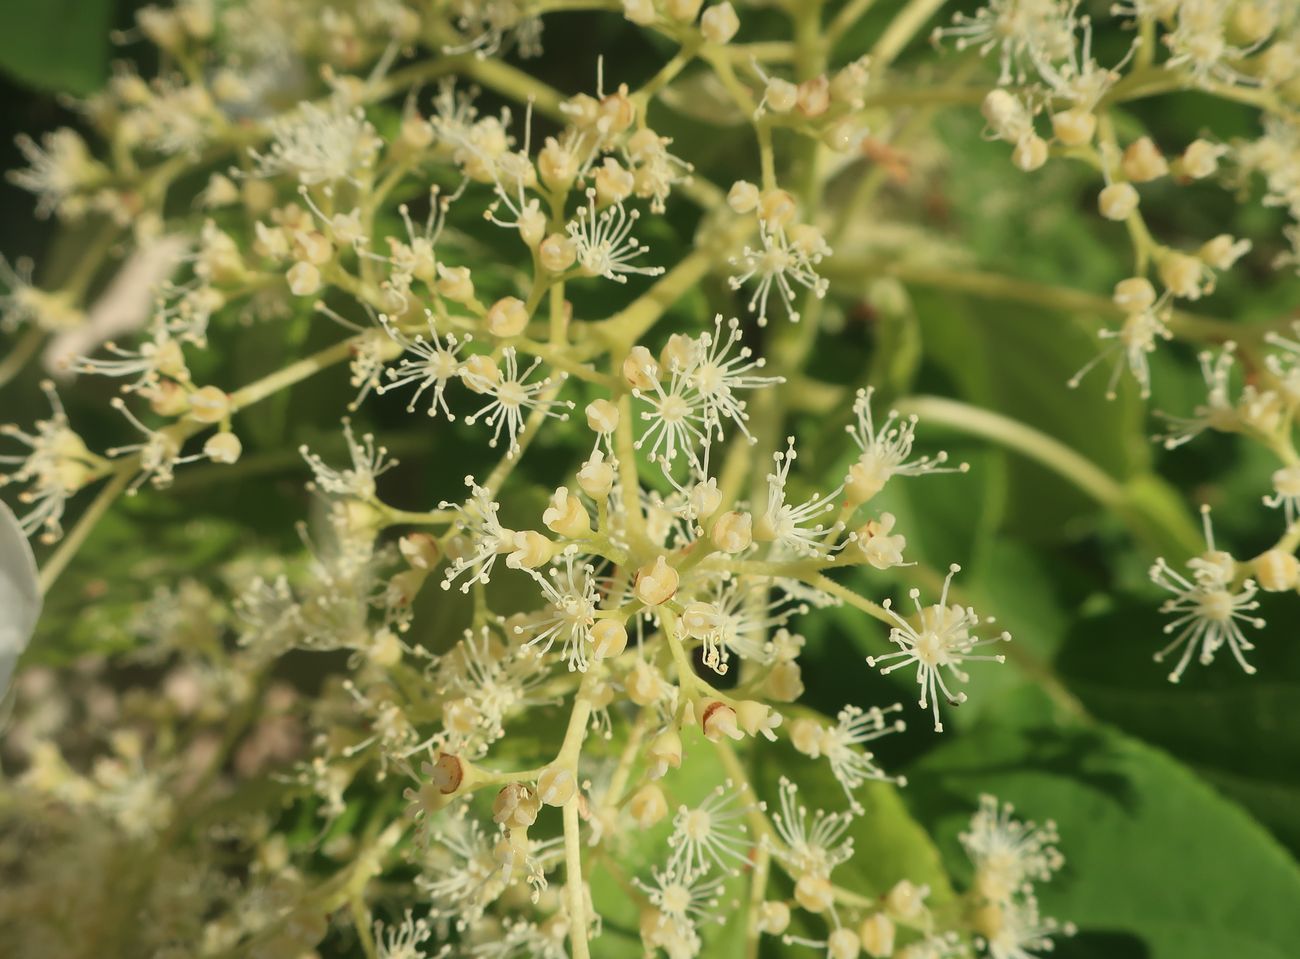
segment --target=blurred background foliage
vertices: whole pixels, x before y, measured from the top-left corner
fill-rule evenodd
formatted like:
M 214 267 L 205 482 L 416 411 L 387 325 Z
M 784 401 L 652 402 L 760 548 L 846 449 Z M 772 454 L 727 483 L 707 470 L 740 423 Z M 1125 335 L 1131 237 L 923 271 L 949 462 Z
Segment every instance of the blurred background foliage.
M 938 737 L 922 719 L 880 745 L 886 767 L 909 776 L 901 806 L 892 790 L 879 789 L 857 831 L 863 884 L 876 892 L 934 852 L 912 819 L 931 831 L 946 864 L 958 863 L 956 834 L 983 790 L 1014 802 L 1025 815 L 1059 822 L 1066 874 L 1041 892 L 1045 912 L 1075 921 L 1082 931 L 1057 954 L 1115 959 L 1289 959 L 1300 946 L 1300 606 L 1295 595 L 1265 596 L 1253 678 L 1225 659 L 1171 687 L 1150 654 L 1162 644 L 1157 596 L 1145 574 L 1155 554 L 1196 548 L 1195 504 L 1212 504 L 1219 538 L 1243 558 L 1273 542 L 1281 516 L 1259 504 L 1273 466 L 1226 437 L 1208 436 L 1170 453 L 1149 441 L 1156 425 L 1129 382 L 1107 403 L 1103 368 L 1072 392 L 1065 381 L 1094 354 L 1104 316 L 1054 311 L 905 281 L 904 297 L 875 274 L 849 267 L 832 288 L 834 299 L 809 375 L 833 383 L 874 382 L 889 397 L 928 394 L 950 397 L 1021 420 L 1072 448 L 1126 488 L 1127 510 L 1102 507 L 1065 480 L 1013 453 L 931 426 L 922 437 L 972 464 L 972 472 L 892 485 L 883 496 L 921 565 L 854 584 L 872 596 L 934 581 L 932 572 L 959 561 L 964 597 L 1014 632 L 1016 653 L 1006 669 L 975 669 L 970 699 Z M 183 470 L 174 488 L 116 504 L 53 594 L 29 661 L 53 662 L 132 646 L 137 606 L 151 593 L 246 554 L 297 552 L 293 519 L 310 513 L 299 443 L 341 453 L 337 419 L 351 394 L 342 371 L 330 371 L 236 422 L 247 452 L 238 467 Z M 903 148 L 912 175 L 883 185 L 873 221 L 850 227 L 869 239 L 904 224 L 937 248 L 963 251 L 960 267 L 1105 295 L 1131 268 L 1124 230 L 1095 216 L 1096 179 L 1079 167 L 1056 161 L 1032 176 L 1013 170 L 1004 144 L 983 141 L 978 111 L 969 106 L 937 113 L 933 135 Z M 77 122 L 63 95 L 91 93 L 109 74 L 109 29 L 131 26 L 131 0 L 0 1 L 1 156 L 7 169 L 20 165 L 12 137 Z M 1268 268 L 1281 247 L 1280 220 L 1248 185 L 1239 198 L 1211 185 L 1144 192 L 1144 207 L 1158 235 L 1177 246 L 1225 231 L 1252 239 L 1254 251 L 1198 310 L 1235 322 L 1276 321 L 1300 304 L 1300 281 Z M 388 502 L 420 507 L 460 495 L 462 476 L 489 468 L 488 450 L 463 427 L 404 414 L 405 396 L 370 398 L 362 412 L 403 464 L 384 479 Z M 886 639 L 878 624 L 843 607 L 805 616 L 807 702 L 823 712 L 914 697 L 909 678 L 882 678 L 862 661 Z M 597 50 L 606 52 L 606 82 L 638 83 L 662 64 L 667 53 L 614 14 L 566 13 L 547 17 L 544 57 L 526 65 L 563 92 L 591 89 Z M 330 324 L 303 314 L 255 327 L 229 317 L 215 326 L 203 378 L 234 387 L 338 336 Z M 707 98 L 655 105 L 654 124 L 715 183 L 752 175 L 756 156 L 749 127 L 709 125 Z M 1246 109 L 1187 92 L 1133 108 L 1123 120 L 1174 152 L 1202 132 L 1226 139 L 1256 133 L 1258 120 Z M 32 218 L 30 198 L 7 183 L 0 190 L 0 251 L 37 258 L 37 281 L 53 281 L 77 255 L 78 234 Z M 528 453 L 521 470 L 539 492 L 506 491 L 505 514 L 530 514 L 581 454 L 578 425 L 569 423 Z M 1204 396 L 1191 347 L 1171 345 L 1155 356 L 1151 408 L 1185 413 Z M 124 439 L 129 430 L 108 407 L 113 381 L 87 380 L 62 391 L 74 425 L 99 449 Z M 841 421 L 808 411 L 791 424 L 823 486 L 840 475 L 847 453 Z M 699 211 L 680 201 L 644 225 L 657 262 L 670 263 L 690 244 Z M 743 315 L 743 298 L 714 276 L 676 306 L 664 329 L 697 325 L 714 312 Z M 464 611 L 438 589 L 413 635 L 436 648 L 455 638 Z M 26 423 L 46 412 L 34 370 L 0 393 L 0 419 Z M 898 4 L 881 0 L 840 50 L 844 59 L 860 54 Z M 614 305 L 606 285 L 573 292 L 578 317 L 600 318 Z M 744 7 L 747 40 L 776 34 L 781 23 L 773 10 Z M 941 55 L 919 42 L 899 66 L 926 72 Z M 834 781 L 804 786 L 810 804 L 838 805 Z M 1126 39 L 1102 31 L 1097 41 L 1103 63 Z M 780 753 L 758 759 L 761 782 L 780 774 Z M 481 211 L 466 202 L 457 223 L 472 224 Z M 899 118 L 882 115 L 880 134 L 887 139 Z M 833 185 L 850 191 L 860 170 Z M 935 865 L 936 896 L 948 879 Z

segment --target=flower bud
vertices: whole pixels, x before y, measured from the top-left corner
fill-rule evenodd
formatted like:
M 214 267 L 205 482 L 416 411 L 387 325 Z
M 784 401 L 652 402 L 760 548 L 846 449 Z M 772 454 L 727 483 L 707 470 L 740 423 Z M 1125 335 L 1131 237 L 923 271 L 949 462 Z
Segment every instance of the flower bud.
M 679 581 L 679 575 L 666 561 L 662 554 L 654 562 L 643 565 L 636 573 L 633 590 L 634 596 L 646 606 L 658 606 L 669 601 L 675 595 Z
M 543 770 L 537 781 L 537 795 L 541 803 L 552 806 L 565 806 L 577 793 L 577 781 L 572 771 L 568 768 L 552 765 Z
M 675 729 L 668 728 L 651 740 L 646 751 L 646 756 L 649 774 L 653 780 L 663 778 L 669 768 L 679 768 L 682 760 L 682 744 L 680 736 Z
M 585 411 L 588 425 L 593 432 L 604 435 L 612 434 L 618 427 L 620 416 L 618 405 L 604 398 L 595 400 L 588 404 Z
M 662 697 L 665 684 L 657 669 L 646 661 L 638 659 L 626 678 L 624 685 L 629 698 L 635 705 L 646 706 L 654 704 Z
M 724 2 L 716 4 L 705 10 L 701 18 L 700 27 L 703 36 L 711 43 L 720 45 L 728 43 L 738 31 L 740 24 L 738 16 L 732 4 L 724 0 Z
M 462 369 L 462 379 L 466 386 L 473 391 L 479 393 L 487 392 L 500 381 L 501 375 L 498 367 L 491 357 L 485 354 L 477 354 L 468 358 L 464 363 Z
M 719 549 L 728 553 L 739 553 L 748 548 L 753 540 L 751 515 L 745 512 L 729 511 L 720 516 L 713 525 L 711 533 L 712 542 Z
M 844 926 L 830 933 L 827 942 L 827 959 L 857 959 L 861 951 L 861 945 L 858 935 L 851 929 Z
M 529 321 L 527 307 L 523 301 L 513 296 L 507 296 L 498 300 L 489 307 L 484 319 L 485 328 L 494 336 L 503 338 L 517 336 L 524 332 Z
M 493 803 L 493 820 L 509 829 L 526 830 L 535 822 L 541 805 L 536 792 L 526 784 L 516 782 L 508 784 L 500 790 Z
M 722 494 L 717 485 L 716 480 L 711 478 L 693 486 L 688 497 L 693 516 L 698 520 L 706 519 L 714 514 L 720 507 L 722 500 Z
M 1091 112 L 1078 108 L 1072 108 L 1053 115 L 1051 119 L 1054 135 L 1062 144 L 1072 147 L 1083 146 L 1091 141 L 1097 126 L 1097 119 Z
M 1198 139 L 1190 143 L 1178 160 L 1178 171 L 1181 175 L 1194 179 L 1203 179 L 1211 176 L 1217 171 L 1219 159 L 1227 148 L 1203 139 Z
M 1049 148 L 1047 142 L 1037 135 L 1031 133 L 1018 141 L 1012 153 L 1012 162 L 1019 169 L 1025 172 L 1031 172 L 1040 168 L 1046 163 L 1049 155 Z
M 1098 209 L 1102 216 L 1113 221 L 1124 221 L 1137 209 L 1140 198 L 1138 192 L 1129 182 L 1119 182 L 1107 186 L 1098 195 Z
M 540 262 L 544 269 L 554 274 L 562 273 L 571 267 L 576 261 L 576 249 L 572 241 L 569 237 L 559 234 L 551 234 L 541 242 L 538 252 Z
M 919 915 L 924 905 L 924 900 L 929 891 L 927 886 L 918 887 L 908 880 L 904 879 L 899 881 L 886 895 L 885 904 L 890 913 L 899 918 L 905 920 L 913 919 Z
M 1157 299 L 1157 294 L 1153 285 L 1144 277 L 1132 277 L 1119 281 L 1115 286 L 1112 298 L 1116 305 L 1130 314 L 1141 313 L 1152 307 Z
M 764 97 L 764 101 L 768 109 L 775 113 L 789 113 L 795 106 L 798 99 L 798 88 L 794 83 L 779 77 L 773 77 L 767 80 Z
M 798 718 L 790 726 L 790 741 L 797 751 L 811 758 L 816 759 L 820 757 L 825 736 L 824 727 L 818 721 L 808 718 Z
M 620 655 L 626 648 L 628 640 L 627 630 L 623 623 L 615 619 L 599 619 L 592 627 L 591 632 L 594 657 L 599 660 L 614 658 Z
M 242 443 L 234 433 L 226 431 L 217 433 L 208 438 L 204 445 L 204 453 L 212 462 L 224 465 L 231 465 L 238 461 L 242 453 Z
M 627 808 L 633 818 L 642 829 L 648 829 L 664 819 L 668 812 L 668 805 L 661 787 L 655 783 L 648 783 L 640 788 L 631 798 Z
M 794 898 L 801 908 L 813 913 L 821 913 L 831 908 L 833 901 L 833 888 L 829 880 L 820 875 L 813 873 L 806 873 L 798 878 L 795 885 Z
M 736 705 L 736 712 L 740 726 L 747 735 L 754 736 L 761 735 L 770 741 L 777 741 L 773 730 L 781 725 L 782 716 L 764 703 L 753 700 L 743 700 Z
M 758 931 L 771 935 L 781 935 L 789 926 L 791 915 L 791 911 L 787 903 L 777 900 L 763 902 L 759 908 L 757 923 Z
M 734 212 L 741 215 L 749 213 L 756 209 L 759 203 L 760 195 L 758 187 L 749 181 L 737 180 L 732 185 L 727 195 L 727 203 Z
M 800 83 L 797 92 L 797 110 L 804 116 L 810 118 L 817 118 L 826 113 L 830 106 L 830 86 L 828 78 L 823 74 Z
M 422 532 L 406 534 L 400 538 L 398 544 L 401 555 L 412 568 L 426 571 L 431 570 L 437 566 L 440 556 L 436 539 L 430 534 Z
M 538 532 L 529 530 L 515 532 L 513 538 L 514 549 L 508 555 L 506 559 L 507 566 L 514 569 L 536 569 L 544 565 L 554 557 L 556 544 Z
M 793 221 L 797 211 L 796 203 L 792 195 L 785 190 L 773 189 L 762 194 L 758 206 L 759 217 L 771 227 L 784 227 Z
M 465 267 L 449 267 L 439 263 L 437 267 L 438 279 L 435 285 L 436 293 L 454 302 L 465 304 L 471 303 L 475 297 L 475 290 L 469 269 Z
M 435 761 L 427 768 L 431 784 L 443 795 L 451 795 L 459 789 L 465 779 L 465 766 L 461 759 L 454 755 L 446 753 L 440 753 Z
M 1143 183 L 1157 179 L 1168 173 L 1168 164 L 1150 137 L 1142 137 L 1131 144 L 1124 150 L 1121 160 L 1121 167 L 1126 178 L 1132 182 Z
M 571 538 L 581 538 L 590 534 L 591 528 L 588 515 L 580 500 L 569 492 L 566 487 L 558 487 L 552 497 L 550 503 L 543 513 L 542 517 L 544 524 L 556 534 Z
M 598 501 L 608 496 L 614 483 L 614 470 L 611 464 L 605 461 L 603 452 L 595 451 L 591 457 L 579 470 L 577 474 L 578 483 L 587 495 Z
M 1262 554 L 1253 560 L 1254 576 L 1260 587 L 1266 591 L 1277 592 L 1295 589 L 1300 575 L 1300 562 L 1292 553 L 1279 549 L 1272 549 Z
M 659 367 L 652 354 L 643 346 L 637 345 L 630 350 L 622 365 L 622 374 L 626 382 L 635 389 L 646 390 L 652 389 L 658 381 L 659 375 Z
M 1191 300 L 1199 299 L 1206 291 L 1206 266 L 1198 257 L 1175 251 L 1167 251 L 1161 258 L 1158 265 L 1158 274 L 1165 287 L 1175 296 Z
M 702 0 L 665 0 L 663 5 L 665 13 L 671 18 L 683 23 L 690 23 L 694 21 L 699 12 L 702 5 Z
M 661 367 L 673 371 L 681 371 L 689 369 L 696 354 L 697 345 L 694 339 L 684 334 L 674 333 L 669 337 L 661 351 L 659 361 Z
M 725 737 L 738 741 L 744 738 L 744 732 L 739 728 L 737 713 L 733 708 L 717 700 L 708 703 L 704 708 L 701 715 L 701 726 L 704 734 L 710 741 L 719 742 Z
M 875 959 L 887 959 L 893 954 L 895 937 L 895 924 L 882 912 L 871 915 L 862 921 L 858 931 L 863 951 Z
M 230 412 L 230 398 L 224 391 L 214 386 L 205 386 L 193 392 L 189 397 L 189 415 L 195 421 L 204 424 L 214 424 L 226 419 Z
M 317 267 L 308 262 L 301 261 L 296 263 L 286 272 L 286 278 L 290 291 L 296 296 L 310 296 L 315 294 L 322 288 L 322 279 Z
M 1229 234 L 1220 234 L 1203 244 L 1197 253 L 1200 259 L 1208 265 L 1219 270 L 1229 270 L 1251 247 L 1251 242 L 1245 239 L 1237 240 Z
M 766 696 L 774 701 L 788 703 L 794 702 L 801 698 L 805 689 L 801 675 L 801 669 L 796 662 L 781 662 L 774 664 L 764 682 L 763 689 Z

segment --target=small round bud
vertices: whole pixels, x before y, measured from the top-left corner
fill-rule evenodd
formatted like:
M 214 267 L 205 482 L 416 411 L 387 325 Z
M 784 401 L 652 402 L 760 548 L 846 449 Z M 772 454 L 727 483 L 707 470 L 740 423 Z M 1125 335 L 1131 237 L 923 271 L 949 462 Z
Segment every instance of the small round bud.
M 636 183 L 633 172 L 625 168 L 610 156 L 595 172 L 594 178 L 597 201 L 602 207 L 624 201 L 633 193 Z
M 701 715 L 701 726 L 705 737 L 714 742 L 721 741 L 724 737 L 739 741 L 744 738 L 744 733 L 740 728 L 736 711 L 724 703 L 715 700 L 708 703 L 704 708 Z
M 830 84 L 828 78 L 823 74 L 800 83 L 798 87 L 796 105 L 801 115 L 810 118 L 819 117 L 826 113 L 830 106 L 831 97 L 830 92 Z
M 1129 182 L 1119 182 L 1107 186 L 1098 194 L 1098 209 L 1102 216 L 1113 221 L 1124 221 L 1138 208 L 1140 198 L 1138 192 Z
M 395 666 L 401 661 L 404 651 L 402 643 L 395 633 L 387 629 L 381 629 L 376 635 L 373 643 L 367 651 L 369 661 L 382 668 L 389 669 Z
M 612 434 L 618 427 L 620 416 L 618 405 L 604 398 L 595 400 L 588 404 L 585 411 L 588 425 L 593 432 L 603 435 Z
M 682 760 L 682 744 L 680 736 L 675 729 L 669 728 L 652 739 L 647 747 L 646 756 L 651 778 L 656 779 L 662 778 L 669 768 L 679 768 Z
M 1295 589 L 1300 575 L 1300 562 L 1292 553 L 1279 549 L 1272 549 L 1258 556 L 1253 562 L 1255 578 L 1261 588 L 1270 592 L 1279 592 Z
M 464 363 L 462 380 L 468 388 L 475 392 L 484 393 L 500 382 L 501 377 L 500 370 L 490 356 L 483 354 L 477 354 L 468 358 Z
M 242 453 L 242 443 L 234 433 L 227 431 L 215 434 L 207 439 L 204 445 L 204 453 L 212 462 L 224 465 L 230 465 L 238 461 Z
M 662 554 L 652 563 L 647 563 L 637 570 L 633 589 L 634 597 L 647 606 L 658 606 L 669 601 L 675 595 L 679 581 L 679 576 L 675 569 L 668 564 Z
M 781 662 L 774 664 L 763 685 L 763 689 L 768 698 L 778 702 L 792 703 L 801 698 L 805 690 L 802 680 L 800 666 L 794 662 Z
M 714 5 L 704 11 L 700 23 L 701 34 L 711 43 L 721 45 L 728 43 L 738 31 L 740 24 L 738 16 L 732 4 L 725 1 Z
M 513 549 L 506 558 L 507 566 L 516 569 L 537 569 L 551 560 L 555 554 L 556 546 L 553 542 L 537 531 L 516 531 L 513 536 Z
M 668 804 L 662 789 L 657 783 L 648 783 L 640 788 L 630 799 L 627 807 L 631 816 L 642 829 L 649 829 L 664 819 L 668 812 Z
M 542 515 L 543 522 L 547 527 L 558 535 L 570 538 L 581 538 L 590 534 L 591 528 L 588 515 L 580 500 L 565 487 L 558 487 Z
M 893 955 L 896 929 L 893 921 L 881 911 L 861 921 L 858 931 L 863 951 L 875 959 L 887 959 Z
M 828 879 L 814 873 L 806 873 L 798 878 L 795 885 L 794 898 L 801 908 L 813 913 L 822 913 L 832 907 L 834 895 L 833 888 Z
M 1229 270 L 1244 255 L 1251 249 L 1251 241 L 1244 239 L 1238 240 L 1229 234 L 1220 234 L 1205 242 L 1198 251 L 1199 258 L 1208 265 L 1219 270 Z
M 1144 277 L 1132 277 L 1119 281 L 1116 285 L 1113 292 L 1112 298 L 1116 305 L 1130 314 L 1141 313 L 1151 308 L 1157 300 L 1157 294 L 1153 285 Z
M 230 398 L 224 391 L 214 386 L 205 386 L 193 392 L 189 398 L 189 414 L 192 419 L 202 424 L 214 424 L 226 419 L 230 412 Z
M 766 704 L 755 700 L 743 700 L 736 705 L 736 713 L 741 729 L 750 736 L 762 735 L 770 741 L 777 740 L 773 730 L 782 724 L 782 716 Z
M 768 109 L 776 113 L 788 113 L 794 108 L 798 100 L 798 87 L 793 83 L 780 77 L 773 77 L 768 80 L 765 88 L 764 101 Z
M 438 294 L 454 302 L 467 304 L 472 302 L 475 297 L 475 290 L 470 271 L 467 267 L 449 267 L 439 263 L 437 267 L 438 277 L 435 287 Z
M 1142 137 L 1131 144 L 1124 150 L 1121 160 L 1121 167 L 1126 178 L 1131 181 L 1141 183 L 1152 181 L 1166 175 L 1169 169 L 1167 161 L 1149 137 Z
M 1019 169 L 1025 172 L 1031 172 L 1040 168 L 1046 163 L 1049 155 L 1049 148 L 1047 142 L 1035 134 L 1031 133 L 1018 141 L 1012 153 L 1012 162 Z
M 316 266 L 308 262 L 302 261 L 296 263 L 286 272 L 286 278 L 290 291 L 297 296 L 310 296 L 316 294 L 322 288 L 322 279 L 319 271 Z
M 579 485 L 587 495 L 598 501 L 608 496 L 612 489 L 615 477 L 614 469 L 610 463 L 605 460 L 603 453 L 598 451 L 593 453 L 591 458 L 578 470 L 577 477 Z
M 656 668 L 644 660 L 637 660 L 625 680 L 624 686 L 630 700 L 636 705 L 647 706 L 656 702 L 662 697 L 664 690 L 664 681 Z
M 827 945 L 827 959 L 857 959 L 861 951 L 861 945 L 858 935 L 852 930 L 845 926 L 835 930 L 828 936 Z
M 529 321 L 527 307 L 523 301 L 513 296 L 507 296 L 496 301 L 488 310 L 483 321 L 488 332 L 495 336 L 503 338 L 517 336 L 524 332 Z
M 697 343 L 693 338 L 679 333 L 675 333 L 670 336 L 661 350 L 659 361 L 662 368 L 681 371 L 689 368 L 697 350 Z
M 432 535 L 422 532 L 417 532 L 402 536 L 399 540 L 399 550 L 402 556 L 411 568 L 427 571 L 434 569 L 439 562 L 440 554 L 436 539 Z
M 728 511 L 720 516 L 713 525 L 711 532 L 712 543 L 719 549 L 728 553 L 739 553 L 748 548 L 753 541 L 752 518 L 748 512 Z
M 797 751 L 811 758 L 816 759 L 820 757 L 825 736 L 825 730 L 821 723 L 809 718 L 798 718 L 790 726 L 790 741 Z
M 1199 299 L 1206 291 L 1206 267 L 1201 258 L 1176 251 L 1168 251 L 1161 258 L 1158 265 L 1158 274 L 1165 287 L 1175 296 L 1190 300 Z
M 1227 148 L 1203 139 L 1197 139 L 1188 145 L 1179 159 L 1177 173 L 1192 179 L 1203 179 L 1211 176 L 1217 171 L 1219 159 Z
M 763 902 L 759 908 L 757 920 L 757 927 L 759 931 L 770 935 L 781 935 L 788 928 L 791 917 L 791 911 L 787 903 L 777 900 Z
M 1053 115 L 1051 119 L 1054 136 L 1064 145 L 1072 147 L 1083 146 L 1091 141 L 1097 126 L 1097 119 L 1091 112 L 1078 108 L 1073 108 Z
M 569 237 L 559 234 L 551 234 L 542 241 L 539 247 L 538 253 L 541 264 L 548 272 L 555 274 L 562 273 L 571 267 L 576 261 L 576 249 L 572 241 Z
M 658 381 L 659 375 L 659 368 L 658 364 L 648 349 L 638 344 L 630 350 L 622 365 L 622 374 L 626 382 L 635 389 L 647 390 L 652 389 Z
M 775 189 L 763 193 L 759 201 L 758 207 L 759 217 L 769 225 L 775 227 L 782 227 L 790 224 L 794 220 L 797 210 L 797 205 L 792 195 L 785 190 Z
M 628 638 L 627 630 L 623 623 L 613 619 L 600 619 L 592 626 L 591 633 L 594 657 L 599 660 L 615 658 L 623 653 L 627 646 Z
M 751 212 L 757 208 L 760 197 L 759 187 L 749 181 L 739 180 L 733 183 L 727 195 L 727 203 L 734 212 L 742 215 Z
M 906 920 L 913 919 L 919 915 L 924 905 L 924 901 L 930 890 L 925 886 L 918 887 L 908 880 L 904 879 L 899 881 L 889 892 L 886 896 L 885 903 L 888 910 L 896 917 Z
M 577 781 L 571 769 L 558 766 L 548 766 L 539 776 L 537 782 L 537 796 L 543 804 L 554 806 L 564 806 L 577 794 Z

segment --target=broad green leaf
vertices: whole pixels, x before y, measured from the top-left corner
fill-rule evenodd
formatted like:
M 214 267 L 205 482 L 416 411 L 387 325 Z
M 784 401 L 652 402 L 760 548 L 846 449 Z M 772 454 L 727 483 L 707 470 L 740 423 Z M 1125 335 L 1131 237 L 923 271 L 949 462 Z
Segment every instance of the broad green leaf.
M 24 83 L 52 91 L 81 95 L 95 92 L 107 76 L 110 44 L 109 35 L 114 4 L 111 0 L 40 0 L 36 2 L 11 2 L 0 4 L 0 68 Z
M 932 752 L 908 772 L 913 784 L 905 793 L 921 821 L 929 825 L 956 862 L 961 856 L 956 838 L 984 791 L 1014 803 L 1023 818 L 1057 821 L 1067 865 L 1059 876 L 1037 889 L 1045 913 L 1075 922 L 1081 931 L 1069 954 L 1102 957 L 1145 956 L 1151 959 L 1284 959 L 1294 956 L 1300 933 L 1300 868 L 1264 829 L 1169 756 L 1106 727 L 1086 729 L 1043 727 L 1020 731 L 989 724 Z

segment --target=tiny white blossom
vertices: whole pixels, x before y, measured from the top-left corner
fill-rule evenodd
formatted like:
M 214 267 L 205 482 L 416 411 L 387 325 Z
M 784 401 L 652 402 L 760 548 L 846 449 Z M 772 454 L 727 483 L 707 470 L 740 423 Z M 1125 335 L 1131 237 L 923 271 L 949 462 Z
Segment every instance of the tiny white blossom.
M 627 282 L 627 274 L 656 276 L 665 272 L 663 267 L 635 266 L 632 261 L 648 251 L 647 247 L 630 234 L 640 214 L 637 210 L 628 211 L 621 201 L 596 211 L 596 191 L 590 188 L 586 191 L 587 203 L 577 209 L 577 219 L 568 223 L 566 229 L 575 246 L 579 266 L 589 276 L 600 276 L 621 283 Z
M 503 352 L 503 371 L 495 381 L 470 373 L 464 373 L 464 380 L 478 391 L 491 397 L 490 401 L 476 412 L 466 417 L 465 423 L 472 425 L 481 418 L 495 430 L 488 446 L 496 448 L 504 431 L 508 441 L 507 456 L 516 456 L 520 448 L 518 438 L 524 426 L 525 412 L 532 412 L 559 419 L 568 419 L 568 412 L 557 412 L 557 407 L 565 410 L 573 408 L 572 401 L 561 401 L 541 396 L 552 384 L 550 376 L 529 383 L 529 378 L 541 363 L 541 358 L 536 358 L 521 374 L 515 348 L 507 346 Z M 564 379 L 568 374 L 560 373 L 560 380 Z
M 904 418 L 892 410 L 882 424 L 875 425 L 871 405 L 874 387 L 858 391 L 854 405 L 857 424 L 846 428 L 862 453 L 850 470 L 845 482 L 846 492 L 862 503 L 879 492 L 893 476 L 914 476 L 953 471 L 965 472 L 969 467 L 964 462 L 955 467 L 944 467 L 948 454 L 942 451 L 933 456 L 924 455 L 910 461 L 918 418 L 914 415 Z
M 1014 807 L 1009 803 L 1002 803 L 992 795 L 984 794 L 967 830 L 960 834 L 960 840 L 975 867 L 979 892 L 990 901 L 1007 902 L 1017 895 L 1030 891 L 1032 881 L 1048 881 L 1063 865 L 1064 859 L 1055 845 L 1059 838 L 1054 822 L 1049 821 L 1040 826 L 1031 821 L 1021 821 L 1014 817 Z
M 386 447 L 376 445 L 373 434 L 364 434 L 358 439 L 354 434 L 350 420 L 344 418 L 343 429 L 351 462 L 350 468 L 337 469 L 327 466 L 319 455 L 311 452 L 305 444 L 298 450 L 314 473 L 316 488 L 330 496 L 368 501 L 374 501 L 376 494 L 376 478 L 396 465 L 398 461 L 388 458 Z
M 848 812 L 829 813 L 820 809 L 810 813 L 807 807 L 799 804 L 797 785 L 783 776 L 779 783 L 779 810 L 772 814 L 773 825 L 782 844 L 772 850 L 796 875 L 810 875 L 827 878 L 835 867 L 849 860 L 853 854 L 853 838 L 846 835 L 854 816 Z
M 297 113 L 275 119 L 272 124 L 272 143 L 265 154 L 250 150 L 258 175 L 268 177 L 286 174 L 295 176 L 301 184 L 309 186 L 354 180 L 357 174 L 371 165 L 377 154 L 380 141 L 360 108 L 350 108 L 337 101 L 325 107 L 305 101 L 299 107 Z
M 734 863 L 746 862 L 752 843 L 743 819 L 762 807 L 749 801 L 747 784 L 736 785 L 730 779 L 711 792 L 701 803 L 694 807 L 680 806 L 673 820 L 673 831 L 668 840 L 672 852 L 668 864 L 668 871 L 684 877 L 702 876 L 715 867 L 733 874 L 739 873 Z
M 502 526 L 497 517 L 499 506 L 488 491 L 477 484 L 472 476 L 466 476 L 465 481 L 471 492 L 469 499 L 462 505 L 445 502 L 440 503 L 440 508 L 454 510 L 456 514 L 454 524 L 460 535 L 457 554 L 453 558 L 442 585 L 443 589 L 449 589 L 452 583 L 466 573 L 470 574 L 460 587 L 462 592 L 467 592 L 475 582 L 487 584 L 498 556 L 514 551 L 514 532 Z
M 381 322 L 388 335 L 414 358 L 403 356 L 396 369 L 390 368 L 387 372 L 387 382 L 377 387 L 376 391 L 380 394 L 415 383 L 417 387 L 407 406 L 407 412 L 413 412 L 425 390 L 432 390 L 429 406 L 427 412 L 430 417 L 436 416 L 440 408 L 449 421 L 456 417 L 447 404 L 445 395 L 447 384 L 461 375 L 462 368 L 459 353 L 472 338 L 468 335 L 459 340 L 453 333 L 441 338 L 435 328 L 432 312 L 426 309 L 425 313 L 429 332 L 427 337 L 421 333 L 409 336 L 401 331 L 386 317 L 381 317 Z
M 829 289 L 829 281 L 817 273 L 816 267 L 832 252 L 819 230 L 809 225 L 798 224 L 788 232 L 785 227 L 760 220 L 759 248 L 745 246 L 741 254 L 728 262 L 740 271 L 728 281 L 731 289 L 738 290 L 756 276 L 758 281 L 747 307 L 749 311 L 756 314 L 760 326 L 765 326 L 769 318 L 768 305 L 773 289 L 777 290 L 791 322 L 799 322 L 800 314 L 795 305 L 794 283 L 804 287 L 820 300 Z
M 768 475 L 768 499 L 765 511 L 758 519 L 755 531 L 756 539 L 772 541 L 776 547 L 799 555 L 824 556 L 836 549 L 827 543 L 842 529 L 841 524 L 837 522 L 828 527 L 814 520 L 835 510 L 835 501 L 844 487 L 838 487 L 828 495 L 815 493 L 806 501 L 798 505 L 788 502 L 787 489 L 790 470 L 796 458 L 793 437 L 787 437 L 787 451 L 773 453 L 776 470 Z

